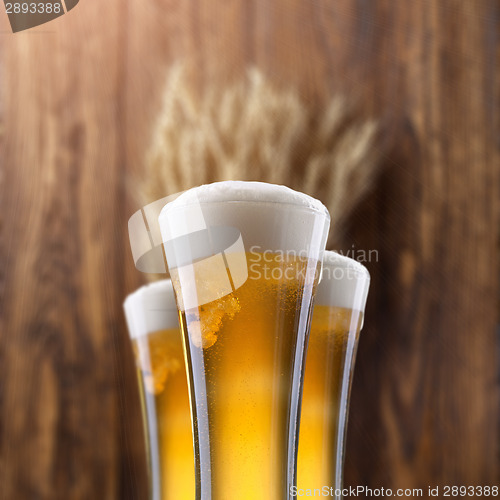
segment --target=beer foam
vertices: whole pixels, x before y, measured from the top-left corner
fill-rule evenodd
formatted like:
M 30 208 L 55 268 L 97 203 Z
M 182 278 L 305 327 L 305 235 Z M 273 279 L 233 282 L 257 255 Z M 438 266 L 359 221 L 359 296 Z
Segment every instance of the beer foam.
M 328 216 L 329 214 L 325 206 L 318 200 L 306 194 L 293 190 L 286 186 L 261 182 L 239 181 L 224 181 L 203 185 L 193 188 L 183 193 L 175 200 L 163 208 L 162 212 L 178 206 L 189 205 L 193 203 L 221 202 L 236 201 L 277 203 L 296 205 L 323 213 Z
M 271 251 L 283 250 L 301 252 L 308 252 L 310 257 L 320 259 L 326 242 L 330 218 L 326 207 L 318 200 L 284 186 L 257 182 L 226 181 L 201 186 L 188 190 L 173 201 L 164 206 L 158 219 L 169 269 L 225 252 L 229 247 L 234 251 L 249 251 L 253 247 Z
M 340 307 L 353 309 L 364 313 L 370 281 L 370 276 L 367 268 L 355 260 L 332 251 L 325 251 L 323 255 L 323 265 L 322 280 L 318 286 L 315 301 L 315 305 L 323 305 Z
M 133 339 L 157 331 L 167 329 L 179 328 L 178 316 L 178 312 L 171 280 L 168 279 L 155 282 L 151 284 L 143 286 L 128 296 L 125 300 L 123 305 L 130 336 Z

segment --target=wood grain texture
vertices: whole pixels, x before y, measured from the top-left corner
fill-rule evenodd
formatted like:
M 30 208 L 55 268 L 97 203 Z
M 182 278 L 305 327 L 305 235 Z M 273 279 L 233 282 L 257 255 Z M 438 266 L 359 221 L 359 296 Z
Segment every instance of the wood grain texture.
M 496 301 L 498 295 L 499 157 L 493 134 L 499 134 L 492 109 L 498 109 L 498 37 L 498 11 L 494 3 L 478 2 L 474 7 L 457 2 L 428 2 L 426 8 L 392 9 L 404 38 L 395 45 L 404 57 L 398 62 L 403 106 L 397 117 L 393 149 L 387 160 L 387 170 L 369 210 L 378 215 L 358 218 L 359 244 L 379 249 L 381 260 L 372 270 L 375 284 L 368 313 L 375 321 L 369 321 L 361 344 L 356 382 L 354 386 L 348 460 L 348 480 L 355 484 L 376 483 L 402 487 L 421 487 L 438 484 L 494 484 L 498 482 L 498 311 Z M 363 219 L 372 223 L 372 229 L 363 228 Z
M 317 103 L 339 91 L 358 102 L 363 112 L 382 119 L 385 172 L 371 195 L 355 215 L 344 248 L 377 249 L 380 261 L 369 263 L 373 284 L 355 374 L 346 466 L 346 483 L 382 487 L 423 487 L 429 484 L 495 484 L 500 480 L 499 437 L 498 270 L 500 158 L 498 141 L 500 8 L 495 0 L 352 1 L 259 0 L 117 1 L 98 3 L 86 0 L 64 17 L 23 34 L 9 35 L 6 17 L 1 18 L 0 247 L 0 499 L 144 499 L 146 488 L 144 451 L 132 360 L 120 303 L 140 282 L 127 247 L 126 220 L 137 207 L 132 194 L 160 102 L 165 71 L 174 60 L 188 60 L 200 90 L 207 81 L 240 77 L 249 65 L 256 65 L 278 84 L 297 86 L 305 99 Z
M 129 471 L 122 481 L 126 442 L 132 438 L 122 430 L 124 395 L 120 359 L 125 338 L 121 307 L 124 293 L 123 264 L 125 260 L 123 237 L 126 230 L 121 183 L 123 167 L 120 82 L 123 60 L 120 56 L 122 10 L 117 2 L 101 5 L 88 2 L 73 13 L 29 33 L 2 37 L 4 87 L 3 112 L 5 136 L 2 164 L 6 166 L 2 186 L 2 261 L 1 400 L 0 499 L 33 498 L 59 499 L 120 498 L 122 486 L 131 482 Z

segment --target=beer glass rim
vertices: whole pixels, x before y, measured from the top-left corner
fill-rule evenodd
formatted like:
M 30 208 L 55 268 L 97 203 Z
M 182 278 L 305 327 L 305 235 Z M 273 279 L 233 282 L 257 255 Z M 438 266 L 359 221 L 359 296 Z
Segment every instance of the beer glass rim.
M 352 270 L 356 275 L 360 274 L 360 279 L 366 279 L 370 280 L 370 275 L 368 269 L 362 264 L 358 261 L 334 251 L 329 250 L 325 250 L 323 254 L 323 266 L 329 268 L 336 269 L 334 268 L 348 269 Z
M 321 281 L 318 285 L 315 304 L 322 306 L 340 307 L 359 311 L 364 314 L 370 282 L 370 275 L 366 267 L 357 261 L 333 251 L 324 251 L 323 258 L 322 277 Z
M 319 200 L 309 195 L 292 189 L 288 186 L 254 181 L 221 181 L 194 187 L 184 192 L 174 200 L 164 206 L 160 213 L 159 220 L 166 216 L 170 210 L 187 207 L 197 204 L 203 205 L 220 203 L 241 204 L 253 203 L 263 205 L 278 205 L 304 211 L 310 211 L 330 219 L 330 215 L 325 205 Z
M 173 328 L 178 328 L 178 312 L 173 287 L 170 279 L 163 279 L 140 287 L 125 298 L 123 305 L 129 333 L 130 337 L 134 339 L 156 331 Z

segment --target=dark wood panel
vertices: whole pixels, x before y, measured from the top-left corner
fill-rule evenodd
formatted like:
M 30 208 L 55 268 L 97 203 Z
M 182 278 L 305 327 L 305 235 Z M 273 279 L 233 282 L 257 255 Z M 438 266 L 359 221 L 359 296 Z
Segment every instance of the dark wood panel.
M 122 318 L 121 301 L 142 279 L 133 268 L 127 244 L 126 221 L 136 207 L 133 184 L 141 174 L 167 67 L 175 60 L 187 60 L 200 90 L 209 81 L 239 77 L 249 65 L 258 65 L 276 83 L 297 86 L 306 99 L 317 104 L 338 91 L 358 101 L 363 112 L 380 117 L 383 133 L 379 145 L 386 167 L 372 194 L 354 216 L 343 248 L 377 249 L 380 261 L 368 264 L 373 281 L 354 383 L 346 469 L 348 483 L 379 487 L 418 487 L 430 484 L 492 484 L 499 479 L 498 341 L 495 331 L 498 315 L 499 168 L 498 135 L 498 39 L 500 12 L 496 1 L 421 0 L 413 3 L 382 0 L 372 2 L 281 0 L 275 2 L 234 0 L 177 2 L 170 0 L 146 3 L 130 0 L 105 4 L 83 1 L 68 15 L 23 35 L 0 34 L 3 74 L 0 201 L 0 498 L 84 498 L 144 499 L 146 484 L 142 435 L 132 359 Z
M 387 157 L 387 168 L 375 197 L 358 213 L 356 234 L 360 244 L 380 249 L 381 262 L 371 267 L 374 279 L 366 331 L 360 348 L 357 376 L 355 381 L 347 467 L 349 482 L 422 487 L 431 484 L 495 484 L 498 480 L 498 347 L 497 326 L 499 159 L 493 136 L 499 132 L 490 110 L 498 109 L 497 78 L 498 11 L 495 3 L 485 3 L 431 2 L 405 10 L 393 9 L 400 30 L 405 33 L 405 41 L 395 47 L 401 51 L 400 73 L 403 81 L 404 106 L 397 118 L 393 150 Z M 371 221 L 372 229 L 364 227 L 363 220 Z
M 1 395 L 1 459 L 0 498 L 60 499 L 123 498 L 120 494 L 124 443 L 132 438 L 121 429 L 125 402 L 120 361 L 124 336 L 121 306 L 124 292 L 123 265 L 125 259 L 122 242 L 126 227 L 121 214 L 123 209 L 121 133 L 122 95 L 120 81 L 123 62 L 121 51 L 123 13 L 119 3 L 82 2 L 72 13 L 35 30 L 15 35 L 2 34 L 2 72 L 5 93 L 2 102 L 4 141 L 1 164 L 6 166 L 2 186 L 2 266 Z

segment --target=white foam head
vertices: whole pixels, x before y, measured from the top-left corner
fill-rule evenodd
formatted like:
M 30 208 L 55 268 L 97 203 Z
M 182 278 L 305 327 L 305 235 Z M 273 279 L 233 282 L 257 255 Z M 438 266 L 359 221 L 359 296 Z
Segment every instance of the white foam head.
M 322 254 L 328 231 L 330 217 L 327 209 L 321 202 L 307 195 L 293 190 L 285 186 L 259 182 L 225 181 L 201 186 L 188 190 L 163 208 L 158 219 L 164 243 L 176 241 L 214 227 L 232 228 L 241 233 L 246 251 L 253 245 L 262 245 L 264 250 L 302 250 L 313 246 L 312 252 Z M 211 241 L 217 243 L 222 238 L 218 235 Z M 191 244 L 192 250 L 203 245 Z M 167 252 L 169 268 L 171 263 Z
M 167 329 L 179 328 L 178 315 L 177 307 L 171 280 L 161 280 L 144 286 L 127 296 L 124 302 L 124 309 L 129 332 L 132 339 L 157 331 Z
M 322 279 L 318 287 L 315 300 L 315 305 L 323 305 L 347 308 L 359 311 L 363 313 L 365 308 L 370 280 L 370 276 L 368 270 L 361 264 L 353 259 L 344 256 L 332 251 L 325 251 L 323 255 L 323 270 Z
M 183 309 L 190 309 L 226 295 L 245 283 L 248 277 L 247 253 L 260 254 L 286 251 L 290 255 L 305 257 L 321 263 L 329 226 L 329 214 L 323 204 L 307 195 L 294 191 L 287 187 L 257 182 L 226 181 L 198 187 L 185 192 L 162 209 L 159 220 L 167 263 L 171 273 L 177 270 L 179 280 L 183 282 L 183 286 L 176 290 L 179 303 Z M 210 272 L 211 287 L 201 286 L 206 277 L 199 282 L 194 277 L 204 275 L 208 268 Z
M 185 192 L 164 208 L 165 211 L 180 205 L 189 205 L 195 203 L 242 201 L 250 202 L 290 204 L 300 206 L 321 212 L 328 216 L 327 208 L 318 200 L 306 194 L 293 190 L 286 186 L 261 182 L 239 181 L 223 181 L 199 186 L 191 189 Z

